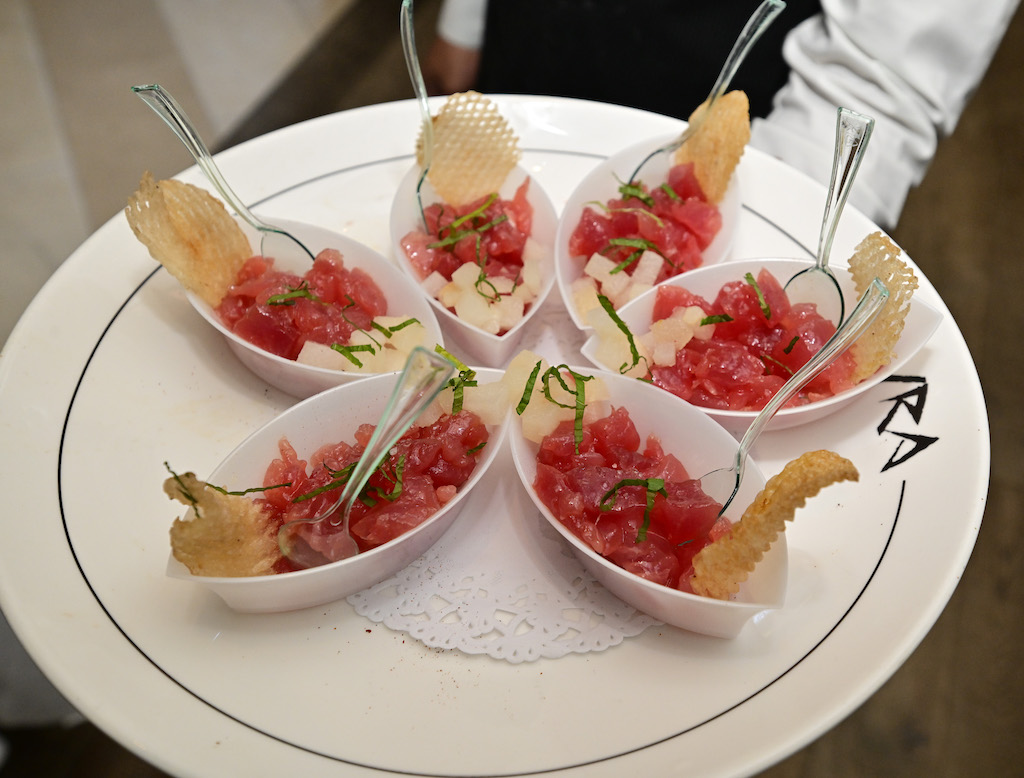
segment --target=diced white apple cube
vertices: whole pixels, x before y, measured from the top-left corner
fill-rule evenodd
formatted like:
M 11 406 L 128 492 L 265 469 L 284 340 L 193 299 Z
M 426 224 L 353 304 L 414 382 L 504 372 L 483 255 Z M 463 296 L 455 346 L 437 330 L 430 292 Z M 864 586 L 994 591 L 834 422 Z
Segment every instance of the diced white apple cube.
M 465 322 L 491 334 L 497 334 L 500 329 L 498 317 L 486 297 L 477 292 L 474 287 L 464 291 L 454 305 L 456 315 Z
M 450 282 L 440 289 L 436 297 L 441 304 L 447 308 L 453 308 L 464 292 L 463 288 L 456 283 Z
M 452 274 L 452 282 L 465 289 L 474 289 L 477 280 L 480 274 L 480 269 L 476 264 L 470 263 L 466 263 L 457 268 Z
M 698 339 L 705 341 L 711 339 L 715 330 L 715 326 L 713 323 L 701 325 L 701 321 L 708 315 L 698 306 L 690 306 L 685 309 L 684 320 L 693 327 L 693 336 Z
M 639 283 L 653 285 L 656 281 L 662 265 L 664 261 L 660 255 L 652 251 L 644 251 L 637 262 L 632 274 L 633 283 Z
M 587 262 L 584 268 L 584 274 L 600 282 L 604 282 L 609 276 L 616 265 L 612 260 L 598 253 L 594 253 Z
M 522 298 L 511 295 L 500 297 L 502 298 L 491 306 L 498 317 L 499 331 L 505 331 L 510 329 L 516 325 L 522 319 L 525 309 L 525 304 Z
M 598 300 L 597 287 L 596 282 L 591 277 L 583 277 L 573 282 L 570 288 L 573 302 L 578 315 L 582 318 L 586 316 L 589 311 L 601 307 Z
M 449 283 L 438 271 L 432 271 L 421 283 L 422 289 L 431 297 L 436 298 L 443 287 Z
M 476 414 L 484 424 L 489 425 L 501 424 L 508 412 L 510 406 L 508 393 L 504 384 L 500 380 L 472 387 L 465 387 L 463 394 L 463 408 Z
M 350 366 L 355 367 L 343 355 L 329 346 L 311 341 L 306 341 L 296 359 L 297 362 L 311 366 L 336 370 L 343 370 Z

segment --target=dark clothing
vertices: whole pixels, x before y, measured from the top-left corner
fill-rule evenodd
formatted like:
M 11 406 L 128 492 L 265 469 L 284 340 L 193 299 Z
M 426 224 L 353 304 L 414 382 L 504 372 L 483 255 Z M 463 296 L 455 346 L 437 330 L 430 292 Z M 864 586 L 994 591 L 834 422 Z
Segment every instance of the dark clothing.
M 735 41 L 760 0 L 726 0 L 695 2 L 684 0 L 492 0 L 488 4 L 478 90 L 487 93 L 538 94 L 583 98 L 641 108 L 684 119 L 706 98 Z M 789 70 L 782 56 L 782 42 L 790 29 L 821 10 L 818 0 L 791 0 L 757 41 L 731 82 L 730 89 L 743 89 L 750 99 L 751 116 L 765 116 L 770 111 L 772 97 L 787 81 Z

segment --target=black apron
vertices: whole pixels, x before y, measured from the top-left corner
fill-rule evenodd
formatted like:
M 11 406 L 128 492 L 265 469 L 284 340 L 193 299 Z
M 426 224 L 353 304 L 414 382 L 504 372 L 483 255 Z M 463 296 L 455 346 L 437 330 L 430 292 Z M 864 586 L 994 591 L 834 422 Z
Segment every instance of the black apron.
M 493 93 L 536 94 L 584 98 L 646 109 L 684 119 L 706 98 L 735 41 L 760 0 L 512 0 L 489 0 L 477 90 Z M 819 0 L 791 0 L 753 47 L 731 83 L 730 89 L 743 89 L 750 99 L 751 116 L 765 116 L 771 108 L 772 97 L 787 81 L 789 70 L 781 54 L 783 39 L 794 26 L 821 10 Z

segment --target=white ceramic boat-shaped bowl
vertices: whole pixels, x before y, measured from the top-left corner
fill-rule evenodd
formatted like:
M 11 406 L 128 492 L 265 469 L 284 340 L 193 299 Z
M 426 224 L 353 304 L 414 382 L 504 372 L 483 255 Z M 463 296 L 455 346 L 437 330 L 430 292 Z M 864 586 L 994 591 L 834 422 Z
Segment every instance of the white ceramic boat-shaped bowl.
M 555 270 L 558 287 L 566 308 L 575 325 L 582 330 L 591 329 L 577 311 L 571 285 L 583 275 L 584 267 L 589 257 L 572 256 L 569 251 L 569 240 L 587 206 L 620 197 L 619 186 L 628 179 L 641 161 L 654 149 L 665 145 L 679 135 L 677 134 L 642 141 L 619 152 L 600 163 L 583 179 L 569 197 L 560 217 L 555 238 Z M 723 261 L 728 255 L 735 239 L 742 203 L 738 177 L 734 174 L 730 185 L 719 207 L 722 218 L 722 228 L 703 253 L 705 267 Z M 642 171 L 642 179 L 651 186 L 656 186 L 665 181 L 672 163 L 672 154 L 659 154 L 646 164 Z
M 388 315 L 417 319 L 425 329 L 425 348 L 432 349 L 435 343 L 443 346 L 443 335 L 432 308 L 425 302 L 419 289 L 388 259 L 357 241 L 322 227 L 281 219 L 274 219 L 275 225 L 290 232 L 312 251 L 314 255 L 327 248 L 340 250 L 347 268 L 360 268 L 370 275 L 381 289 L 387 301 Z M 365 378 L 372 374 L 338 370 L 301 363 L 270 353 L 250 343 L 229 330 L 213 309 L 196 295 L 187 293 L 190 303 L 209 323 L 223 335 L 231 351 L 253 373 L 270 385 L 294 397 L 305 398 L 330 388 Z M 311 267 L 313 261 L 297 252 L 295 256 L 275 258 L 275 267 L 302 275 Z M 256 254 L 259 250 L 260 234 L 246 223 L 240 222 Z
M 912 302 L 897 349 L 897 357 L 888 365 L 854 387 L 829 398 L 800 406 L 780 409 L 769 424 L 767 430 L 779 430 L 819 420 L 845 407 L 898 371 L 923 348 L 941 321 L 942 313 L 915 297 Z M 745 259 L 699 268 L 669 280 L 665 284 L 685 288 L 709 301 L 713 301 L 724 283 L 743 279 L 748 272 L 756 276 L 762 268 L 767 269 L 783 284 L 798 271 L 814 266 L 813 259 Z M 616 311 L 635 337 L 649 332 L 657 292 L 655 287 Z M 734 434 L 742 434 L 754 419 L 756 412 L 720 410 L 693 405 Z M 852 311 L 857 301 L 853 282 L 846 267 L 831 265 L 843 289 L 846 312 Z M 603 365 L 597 357 L 599 338 L 592 334 L 580 350 L 583 356 L 597 366 L 617 372 L 618 366 Z
M 420 168 L 414 164 L 403 178 L 397 189 L 390 215 L 391 240 L 397 263 L 412 282 L 420 288 L 420 293 L 434 311 L 453 353 L 465 362 L 493 367 L 504 367 L 519 349 L 524 333 L 554 287 L 554 243 L 558 217 L 553 204 L 547 194 L 535 179 L 531 179 L 526 197 L 533 207 L 531 238 L 543 253 L 544 281 L 536 297 L 517 324 L 500 336 L 489 333 L 459 318 L 420 286 L 422 281 L 401 246 L 402 239 L 411 231 L 423 228 L 416 189 L 420 176 Z M 511 199 L 528 174 L 524 168 L 516 167 L 509 175 L 499 192 L 502 199 Z M 426 180 L 421 189 L 424 207 L 441 200 Z
M 509 423 L 509 435 L 514 462 L 524 486 L 541 513 L 564 538 L 583 565 L 600 583 L 630 605 L 676 627 L 718 637 L 734 638 L 753 615 L 783 606 L 788 574 L 788 557 L 785 533 L 780 536 L 732 601 L 722 601 L 680 591 L 645 580 L 604 559 L 563 525 L 540 500 L 533 488 L 536 475 L 536 457 L 538 446 L 525 438 L 515 417 Z M 666 453 L 675 454 L 693 478 L 733 462 L 737 448 L 736 440 L 704 414 L 666 392 L 631 378 L 600 372 L 608 388 L 612 406 L 626 406 L 643 441 L 652 432 L 659 437 Z M 755 462 L 748 460 L 741 489 L 726 515 L 737 519 L 766 482 Z M 597 371 L 573 367 L 577 372 L 594 375 Z
M 457 495 L 429 519 L 398 538 L 356 556 L 322 566 L 282 574 L 250 577 L 209 577 L 193 575 L 171 555 L 167 567 L 167 575 L 203 586 L 220 596 L 232 609 L 243 612 L 278 612 L 311 607 L 340 599 L 394 575 L 430 548 L 448 530 L 460 512 L 467 497 L 488 470 L 502 445 L 508 423 L 489 426 L 490 439 L 469 481 L 460 488 Z M 398 372 L 367 377 L 329 390 L 296 404 L 245 439 L 210 475 L 207 481 L 234 491 L 262 484 L 267 465 L 279 456 L 278 441 L 285 436 L 304 460 L 323 444 L 353 440 L 356 429 L 363 423 L 377 423 L 399 376 Z M 480 367 L 476 376 L 482 384 L 501 379 L 502 372 Z

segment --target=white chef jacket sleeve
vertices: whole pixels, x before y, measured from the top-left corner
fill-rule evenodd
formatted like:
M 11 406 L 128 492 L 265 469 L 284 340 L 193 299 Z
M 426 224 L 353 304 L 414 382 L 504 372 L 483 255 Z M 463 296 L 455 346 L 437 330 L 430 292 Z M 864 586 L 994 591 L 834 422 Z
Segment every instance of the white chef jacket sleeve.
M 449 43 L 468 49 L 478 49 L 482 46 L 486 7 L 486 0 L 444 0 L 439 13 L 437 31 L 439 36 Z
M 786 38 L 782 52 L 791 69 L 789 81 L 775 97 L 770 116 L 753 122 L 751 145 L 777 157 L 827 185 L 831 172 L 837 107 L 844 107 L 875 117 L 876 125 L 849 201 L 884 228 L 896 224 L 910 188 L 920 183 L 933 157 L 939 140 L 952 132 L 966 104 L 982 78 L 1020 0 L 822 0 L 823 12 L 798 25 Z

